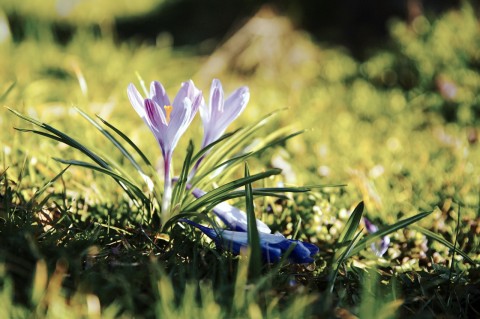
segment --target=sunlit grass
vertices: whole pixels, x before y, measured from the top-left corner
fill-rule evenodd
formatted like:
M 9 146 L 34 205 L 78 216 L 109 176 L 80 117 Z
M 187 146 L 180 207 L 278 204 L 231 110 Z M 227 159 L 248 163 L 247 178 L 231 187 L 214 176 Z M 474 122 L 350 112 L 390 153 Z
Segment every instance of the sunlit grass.
M 304 193 L 287 194 L 289 200 L 272 197 L 254 198 L 247 185 L 247 196 L 234 199 L 229 202 L 263 219 L 272 229 L 290 237 L 315 243 L 322 249 L 314 265 L 302 266 L 283 264 L 263 267 L 262 278 L 248 282 L 248 259 L 217 250 L 209 240 L 189 228 L 175 224 L 164 235 L 152 224 L 145 223 L 145 209 L 134 205 L 117 183 L 108 176 L 80 167 L 67 167 L 52 158 L 87 160 L 84 155 L 54 141 L 13 129 L 34 128 L 3 108 L 0 125 L 0 317 L 61 317 L 67 313 L 79 317 L 247 317 L 305 317 L 311 314 L 329 316 L 345 311 L 363 317 L 413 316 L 417 310 L 429 317 L 444 313 L 469 317 L 479 296 L 471 287 L 478 284 L 479 243 L 479 153 L 477 129 L 479 47 L 478 24 L 469 6 L 433 21 L 421 16 L 411 27 L 399 22 L 392 24 L 393 49 L 379 52 L 364 62 L 356 61 L 343 50 L 301 42 L 316 57 L 294 71 L 287 68 L 268 69 L 268 63 L 249 73 L 236 69 L 219 74 L 228 92 L 239 85 L 249 85 L 252 101 L 230 130 L 250 125 L 272 111 L 283 109 L 256 131 L 258 144 L 305 129 L 304 133 L 247 159 L 252 176 L 278 166 L 284 171 L 252 186 L 257 187 L 342 184 L 346 187 L 316 188 Z M 130 177 L 137 173 L 107 139 L 75 110 L 76 106 L 93 118 L 98 115 L 125 133 L 157 168 L 162 161 L 157 143 L 129 103 L 125 91 L 129 82 L 159 80 L 174 92 L 179 83 L 191 77 L 207 95 L 210 81 L 199 72 L 208 58 L 173 49 L 167 36 L 153 47 L 132 42 L 115 42 L 107 30 L 100 37 L 81 27 L 66 45 L 57 45 L 47 27 L 18 42 L 0 42 L 0 104 L 53 126 L 121 164 Z M 175 172 L 181 172 L 189 140 L 198 146 L 201 141 L 200 122 L 198 118 L 180 142 L 174 164 Z M 391 234 L 391 246 L 381 259 L 371 251 L 369 243 L 397 224 L 399 230 Z M 198 185 L 209 190 L 244 177 L 243 164 L 217 180 L 201 180 Z M 47 9 L 26 8 L 14 1 L 2 10 L 13 10 L 54 20 Z M 133 12 L 123 1 L 113 14 L 139 14 L 153 4 L 143 0 Z M 362 213 L 375 223 L 381 232 L 376 236 L 368 235 L 361 220 Z M 222 152 L 212 152 L 201 175 L 225 159 Z M 98 23 L 95 16 L 81 15 L 79 10 L 72 23 Z M 447 94 L 445 84 L 454 85 L 458 91 L 454 97 Z M 417 224 L 405 228 L 403 221 L 418 217 Z M 366 210 L 353 210 L 363 200 Z M 194 199 L 179 200 L 188 205 Z

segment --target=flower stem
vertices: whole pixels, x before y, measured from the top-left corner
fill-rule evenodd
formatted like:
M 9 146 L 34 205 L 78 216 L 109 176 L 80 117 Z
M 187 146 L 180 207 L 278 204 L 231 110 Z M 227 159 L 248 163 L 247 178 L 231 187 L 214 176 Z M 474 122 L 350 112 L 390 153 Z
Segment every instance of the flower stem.
M 170 158 L 166 157 L 164 157 L 164 191 L 162 201 L 162 211 L 161 213 L 162 217 L 162 221 L 163 225 L 167 221 L 170 214 L 170 207 L 172 196 L 172 182 L 170 176 Z

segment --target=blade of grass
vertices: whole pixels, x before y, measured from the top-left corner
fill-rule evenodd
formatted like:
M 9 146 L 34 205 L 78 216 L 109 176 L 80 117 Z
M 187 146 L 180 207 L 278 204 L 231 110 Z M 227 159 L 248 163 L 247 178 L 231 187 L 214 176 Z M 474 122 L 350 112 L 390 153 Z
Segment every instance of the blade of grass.
M 225 140 L 229 138 L 238 132 L 241 129 L 237 129 L 237 130 L 225 134 L 215 141 L 211 143 L 202 149 L 193 156 L 191 161 L 194 163 L 197 161 L 210 150 L 215 146 Z
M 211 205 L 215 206 L 222 202 L 233 199 L 243 197 L 245 196 L 245 191 L 243 190 L 239 190 L 237 191 L 233 191 L 227 194 L 223 197 L 222 196 L 221 201 L 220 201 L 216 199 L 209 201 L 208 204 Z M 289 197 L 277 193 L 265 192 L 260 192 L 253 189 L 252 194 L 253 192 L 253 196 L 258 197 L 266 197 L 268 196 L 287 200 L 290 198 Z
M 60 140 L 56 139 L 58 141 L 60 141 L 74 148 L 79 150 L 101 166 L 108 169 L 109 165 L 103 159 L 76 140 L 64 133 L 47 124 L 41 122 L 32 118 L 22 114 L 12 109 L 8 108 L 12 113 L 25 120 L 46 130 L 60 138 Z
M 197 199 L 185 207 L 182 211 L 196 211 L 207 203 L 213 200 L 223 200 L 224 196 L 230 191 L 244 186 L 248 183 L 251 183 L 258 180 L 266 178 L 270 176 L 280 174 L 281 170 L 279 169 L 271 169 L 271 170 L 246 177 L 236 180 L 221 186 L 207 193 L 203 196 Z
M 410 228 L 419 232 L 431 239 L 437 241 L 450 249 L 455 251 L 471 264 L 475 265 L 477 263 L 472 259 L 462 250 L 456 247 L 440 235 L 433 232 L 420 226 L 416 225 L 412 225 L 408 228 Z
M 36 199 L 44 193 L 46 189 L 50 186 L 59 178 L 69 169 L 70 165 L 69 165 L 66 167 L 52 179 L 41 188 L 35 192 L 35 193 L 29 201 L 27 205 L 29 206 L 33 204 Z
M 56 138 L 47 133 L 43 133 L 39 131 L 33 133 L 39 134 L 53 139 L 77 149 L 87 156 L 100 166 L 103 170 L 119 176 L 119 175 L 113 172 L 111 166 L 102 158 L 97 154 L 86 147 L 75 139 L 49 125 L 22 114 L 12 109 L 8 108 L 8 109 L 17 116 L 33 124 L 42 128 L 56 136 Z M 114 178 L 114 179 L 134 202 L 138 204 L 137 199 L 140 198 L 142 203 L 150 203 L 149 199 L 142 193 L 139 197 L 138 189 L 133 189 L 133 193 L 128 189 L 128 185 L 133 185 L 133 182 L 123 183 L 119 178 Z M 70 163 L 66 160 L 65 164 L 77 165 L 78 161 L 74 161 Z M 93 165 L 85 162 L 82 162 L 89 165 L 98 169 L 99 167 Z M 122 179 L 127 180 L 123 176 Z M 137 197 L 132 194 L 137 194 Z
M 352 239 L 356 236 L 355 234 L 357 230 L 363 214 L 364 205 L 362 200 L 355 208 L 348 220 L 342 232 L 339 237 L 337 247 L 332 264 L 333 268 L 338 266 L 339 258 L 343 253 L 344 255 L 345 247 L 346 243 L 351 243 Z M 347 247 L 351 247 L 350 245 Z
M 280 187 L 270 187 L 256 188 L 252 189 L 255 191 L 264 192 L 278 193 L 302 193 L 311 191 L 313 189 L 318 189 L 330 187 L 339 187 L 346 186 L 343 184 L 328 184 L 324 185 L 314 185 L 302 186 Z
M 185 191 L 189 173 L 192 161 L 192 157 L 194 149 L 192 140 L 190 140 L 187 150 L 181 173 L 177 183 L 175 185 L 173 190 L 172 201 L 172 207 L 175 207 L 183 197 Z
M 260 157 L 263 152 L 269 148 L 273 147 L 284 142 L 293 137 L 301 133 L 300 132 L 294 133 L 287 136 L 283 136 L 278 138 L 274 137 L 280 133 L 277 131 L 262 139 L 261 145 L 256 145 L 255 149 L 251 151 L 252 150 L 244 149 L 242 152 L 247 150 L 251 153 L 244 157 L 243 160 L 244 161 L 251 157 Z M 221 178 L 219 182 L 228 178 L 229 178 L 237 162 L 233 162 L 221 169 L 222 174 Z M 275 140 L 271 140 L 273 137 Z
M 151 172 L 151 176 L 154 176 L 157 185 L 161 185 L 161 181 L 154 166 L 151 163 L 146 156 L 131 139 L 122 132 L 112 124 L 97 115 L 97 118 L 105 125 L 112 130 L 131 146 L 140 157 L 147 166 Z M 145 176 L 141 176 L 144 180 L 149 177 L 145 174 Z
M 452 254 L 449 272 L 449 278 L 448 280 L 450 285 L 452 285 L 452 281 L 451 280 L 454 273 L 455 267 L 455 257 L 457 242 L 459 234 L 460 227 L 461 213 L 461 204 L 458 209 L 458 213 L 456 226 L 455 233 L 455 239 L 453 245 L 454 249 L 452 250 Z
M 92 118 L 87 114 L 80 109 L 79 108 L 75 108 L 77 112 L 78 112 L 108 139 L 122 154 L 134 167 L 148 188 L 153 194 L 154 197 L 158 198 L 154 188 L 151 180 L 143 170 L 141 166 L 138 163 L 128 151 L 111 133 L 106 130 L 101 126 Z M 115 168 L 125 176 L 132 180 L 132 179 L 124 169 L 123 171 L 122 165 L 117 163 L 114 159 L 103 153 L 103 158 L 109 161 L 112 165 L 114 164 Z M 158 176 L 157 173 L 153 175 Z
M 270 142 L 266 142 L 264 146 L 256 150 L 247 152 L 246 153 L 237 155 L 227 160 L 216 165 L 205 172 L 202 173 L 197 180 L 201 180 L 205 178 L 205 177 L 213 172 L 217 171 L 216 175 L 223 173 L 223 179 L 229 176 L 230 169 L 234 168 L 237 163 L 243 162 L 250 157 L 254 156 L 258 156 L 265 150 L 283 142 L 289 139 L 302 133 L 301 131 L 294 133 L 287 136 L 280 137 L 275 140 Z
M 210 168 L 204 172 L 200 174 L 199 173 L 195 174 L 199 177 L 194 177 L 193 182 L 192 180 L 192 185 L 197 185 L 199 180 L 200 181 L 204 179 L 210 174 L 218 170 L 224 170 L 224 166 L 228 167 L 245 160 L 247 157 L 251 155 L 251 153 L 246 153 L 229 159 L 217 165 Z
M 260 238 L 257 227 L 255 214 L 253 200 L 253 195 L 251 183 L 246 183 L 245 186 L 246 211 L 247 219 L 248 242 L 250 249 L 249 276 L 254 282 L 260 277 L 262 264 L 261 263 L 261 253 Z M 245 163 L 245 178 L 250 177 L 249 169 L 247 163 Z
M 275 139 L 267 143 L 267 144 L 260 148 L 254 151 L 252 155 L 259 155 L 264 151 L 269 148 L 287 141 L 288 140 L 303 133 L 305 131 L 301 130 L 290 134 L 286 136 L 282 136 Z
M 282 193 L 302 193 L 310 191 L 310 188 L 300 187 L 289 187 L 287 188 L 253 188 L 253 195 L 259 197 L 259 196 L 264 197 L 274 197 L 288 200 L 290 198 Z M 225 197 L 222 201 L 233 199 L 245 196 L 245 190 L 237 190 L 229 193 L 225 195 Z M 323 187 L 338 187 L 343 185 L 327 185 Z M 219 204 L 219 202 L 212 201 L 211 203 Z
M 349 244 L 336 262 L 332 266 L 334 265 L 335 269 L 331 275 L 331 277 L 329 283 L 329 290 L 332 294 L 333 290 L 335 281 L 338 275 L 338 274 L 340 267 L 344 261 L 348 259 L 351 255 L 350 254 L 351 252 L 358 243 L 361 237 L 362 233 L 358 232 L 349 242 Z
M 356 207 L 350 216 L 346 224 L 345 225 L 344 231 L 340 234 L 339 239 L 338 241 L 342 243 L 348 241 L 349 241 L 354 237 L 362 216 L 363 215 L 364 205 L 363 201 L 356 206 Z
M 112 177 L 115 180 L 120 184 L 123 184 L 125 190 L 131 189 L 136 196 L 140 199 L 142 203 L 149 203 L 149 199 L 145 196 L 143 192 L 139 187 L 129 180 L 108 169 L 86 162 L 74 160 L 67 160 L 56 158 L 53 159 L 57 161 L 65 164 L 83 167 L 89 169 L 93 170 L 98 171 Z
M 36 130 L 28 129 L 14 128 L 17 130 L 21 132 L 25 132 L 32 133 L 52 139 L 66 144 L 72 147 L 81 151 L 85 154 L 83 151 L 74 145 L 69 143 L 69 142 L 57 136 L 50 134 L 46 132 Z M 99 163 L 98 161 L 97 164 L 102 165 L 102 163 L 106 163 L 103 165 L 106 169 L 111 170 L 111 166 L 108 164 L 102 159 Z M 123 184 L 119 183 L 122 188 L 128 193 L 127 188 L 126 190 Z M 97 156 L 96 158 L 100 159 L 99 155 L 94 154 Z M 96 159 L 86 154 L 88 156 L 94 160 Z M 94 153 L 90 151 L 93 155 Z M 130 192 L 129 195 L 130 197 Z
M 154 167 L 150 162 L 143 152 L 139 149 L 137 145 L 122 132 L 112 124 L 97 115 L 97 118 L 104 124 L 111 129 L 130 145 L 138 154 L 141 157 L 145 164 L 146 164 L 154 169 Z
M 402 229 L 428 216 L 431 212 L 423 212 L 416 215 L 398 222 L 393 225 L 389 226 L 369 235 L 360 241 L 352 251 L 348 258 L 358 253 L 372 243 L 381 238 L 400 229 Z
M 252 124 L 243 128 L 239 129 L 238 132 L 219 147 L 216 152 L 210 154 L 199 168 L 197 174 L 202 175 L 204 174 L 203 171 L 217 165 L 225 158 L 229 158 L 242 143 L 248 142 L 248 137 L 252 135 L 268 122 L 271 117 L 279 112 L 278 110 L 264 116 L 264 117 Z
M 49 133 L 37 130 L 31 129 L 17 128 L 13 128 L 16 130 L 23 133 L 32 133 L 49 138 L 63 143 L 63 140 L 57 136 Z
M 251 150 L 250 145 L 248 145 L 242 149 L 240 153 L 247 152 L 245 156 L 242 159 L 242 161 L 245 161 L 251 157 L 260 157 L 264 151 L 277 145 L 282 143 L 295 136 L 299 134 L 294 133 L 287 136 L 282 136 L 278 139 L 277 135 L 283 133 L 276 130 L 276 132 L 266 136 L 262 138 L 261 142 L 252 149 Z M 239 162 L 232 162 L 227 165 L 223 167 L 221 171 L 222 175 L 218 182 L 221 182 L 230 176 L 235 166 Z
M 123 154 L 130 162 L 140 173 L 141 175 L 145 175 L 145 174 L 140 166 L 130 153 L 123 146 L 113 135 L 102 127 L 92 118 L 87 114 L 80 109 L 79 108 L 75 108 L 77 112 L 78 112 L 98 130 Z

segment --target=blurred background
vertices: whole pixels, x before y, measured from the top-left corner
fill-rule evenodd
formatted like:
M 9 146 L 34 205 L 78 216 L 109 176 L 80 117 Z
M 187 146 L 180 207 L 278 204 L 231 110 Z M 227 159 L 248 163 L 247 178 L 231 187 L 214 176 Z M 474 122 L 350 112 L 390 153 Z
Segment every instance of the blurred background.
M 462 0 L 444 0 L 436 1 L 414 0 L 395 0 L 389 1 L 371 0 L 359 2 L 354 0 L 324 1 L 304 0 L 300 1 L 286 0 L 271 1 L 239 0 L 226 1 L 214 0 L 197 1 L 191 0 L 140 0 L 133 3 L 129 1 L 87 0 L 23 1 L 3 0 L 2 4 L 14 41 L 21 41 L 29 33 L 28 26 L 34 24 L 53 29 L 57 41 L 64 44 L 71 40 L 77 30 L 81 28 L 90 28 L 99 32 L 103 29 L 114 33 L 118 42 L 133 38 L 139 41 L 154 44 L 159 34 L 166 33 L 172 38 L 172 44 L 176 47 L 189 46 L 197 52 L 210 53 L 221 42 L 234 32 L 250 18 L 263 9 L 268 8 L 276 14 L 286 16 L 295 28 L 307 31 L 316 41 L 342 45 L 359 57 L 363 57 L 375 47 L 384 46 L 388 35 L 388 23 L 393 17 L 412 23 L 418 16 L 425 15 L 432 18 L 452 9 L 459 9 Z

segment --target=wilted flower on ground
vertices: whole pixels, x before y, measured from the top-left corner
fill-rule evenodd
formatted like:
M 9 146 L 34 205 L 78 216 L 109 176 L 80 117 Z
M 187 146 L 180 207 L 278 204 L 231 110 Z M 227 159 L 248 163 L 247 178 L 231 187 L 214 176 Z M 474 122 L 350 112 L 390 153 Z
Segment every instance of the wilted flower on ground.
M 284 253 L 293 245 L 294 246 L 288 257 L 289 260 L 294 263 L 311 263 L 315 260 L 311 257 L 319 252 L 319 248 L 315 245 L 297 240 L 286 239 L 282 234 L 270 234 L 259 232 L 260 242 L 263 260 L 270 263 L 279 261 Z M 181 219 L 181 221 L 185 222 L 199 229 L 214 241 L 217 247 L 228 250 L 235 254 L 240 254 L 241 250 L 248 246 L 248 233 L 243 231 L 217 230 L 196 223 L 187 219 Z
M 379 240 L 378 241 L 371 244 L 371 248 L 374 253 L 379 257 L 382 257 L 386 252 L 390 243 L 390 238 L 389 236 L 385 236 Z M 364 216 L 364 220 L 365 226 L 368 232 L 372 234 L 378 231 L 378 227 L 366 218 Z
M 232 121 L 236 119 L 244 110 L 249 100 L 250 95 L 248 87 L 241 87 L 237 89 L 226 99 L 224 99 L 224 94 L 221 82 L 217 79 L 213 79 L 211 86 L 208 104 L 204 103 L 200 106 L 200 114 L 203 124 L 204 133 L 201 148 L 203 148 L 220 138 Z M 203 159 L 203 157 L 197 161 L 189 177 L 192 178 Z
M 133 84 L 130 84 L 127 91 L 131 104 L 153 133 L 155 136 L 161 148 L 164 161 L 164 168 L 165 180 L 164 193 L 162 201 L 162 218 L 168 216 L 169 207 L 172 193 L 170 173 L 171 160 L 173 152 L 180 138 L 189 126 L 203 101 L 202 92 L 195 87 L 194 83 L 191 80 L 183 83 L 172 104 L 171 104 L 163 86 L 159 82 L 155 81 L 151 83 L 149 97 L 144 99 Z
M 247 217 L 246 213 L 235 207 L 225 202 L 216 205 L 213 209 L 213 211 L 217 217 L 219 217 L 222 221 L 230 230 L 237 231 L 246 232 L 248 228 L 247 227 Z M 270 234 L 271 230 L 266 224 L 261 221 L 257 219 L 256 222 L 258 231 L 264 233 Z M 192 189 L 192 194 L 197 198 L 199 198 L 207 193 L 197 188 Z

